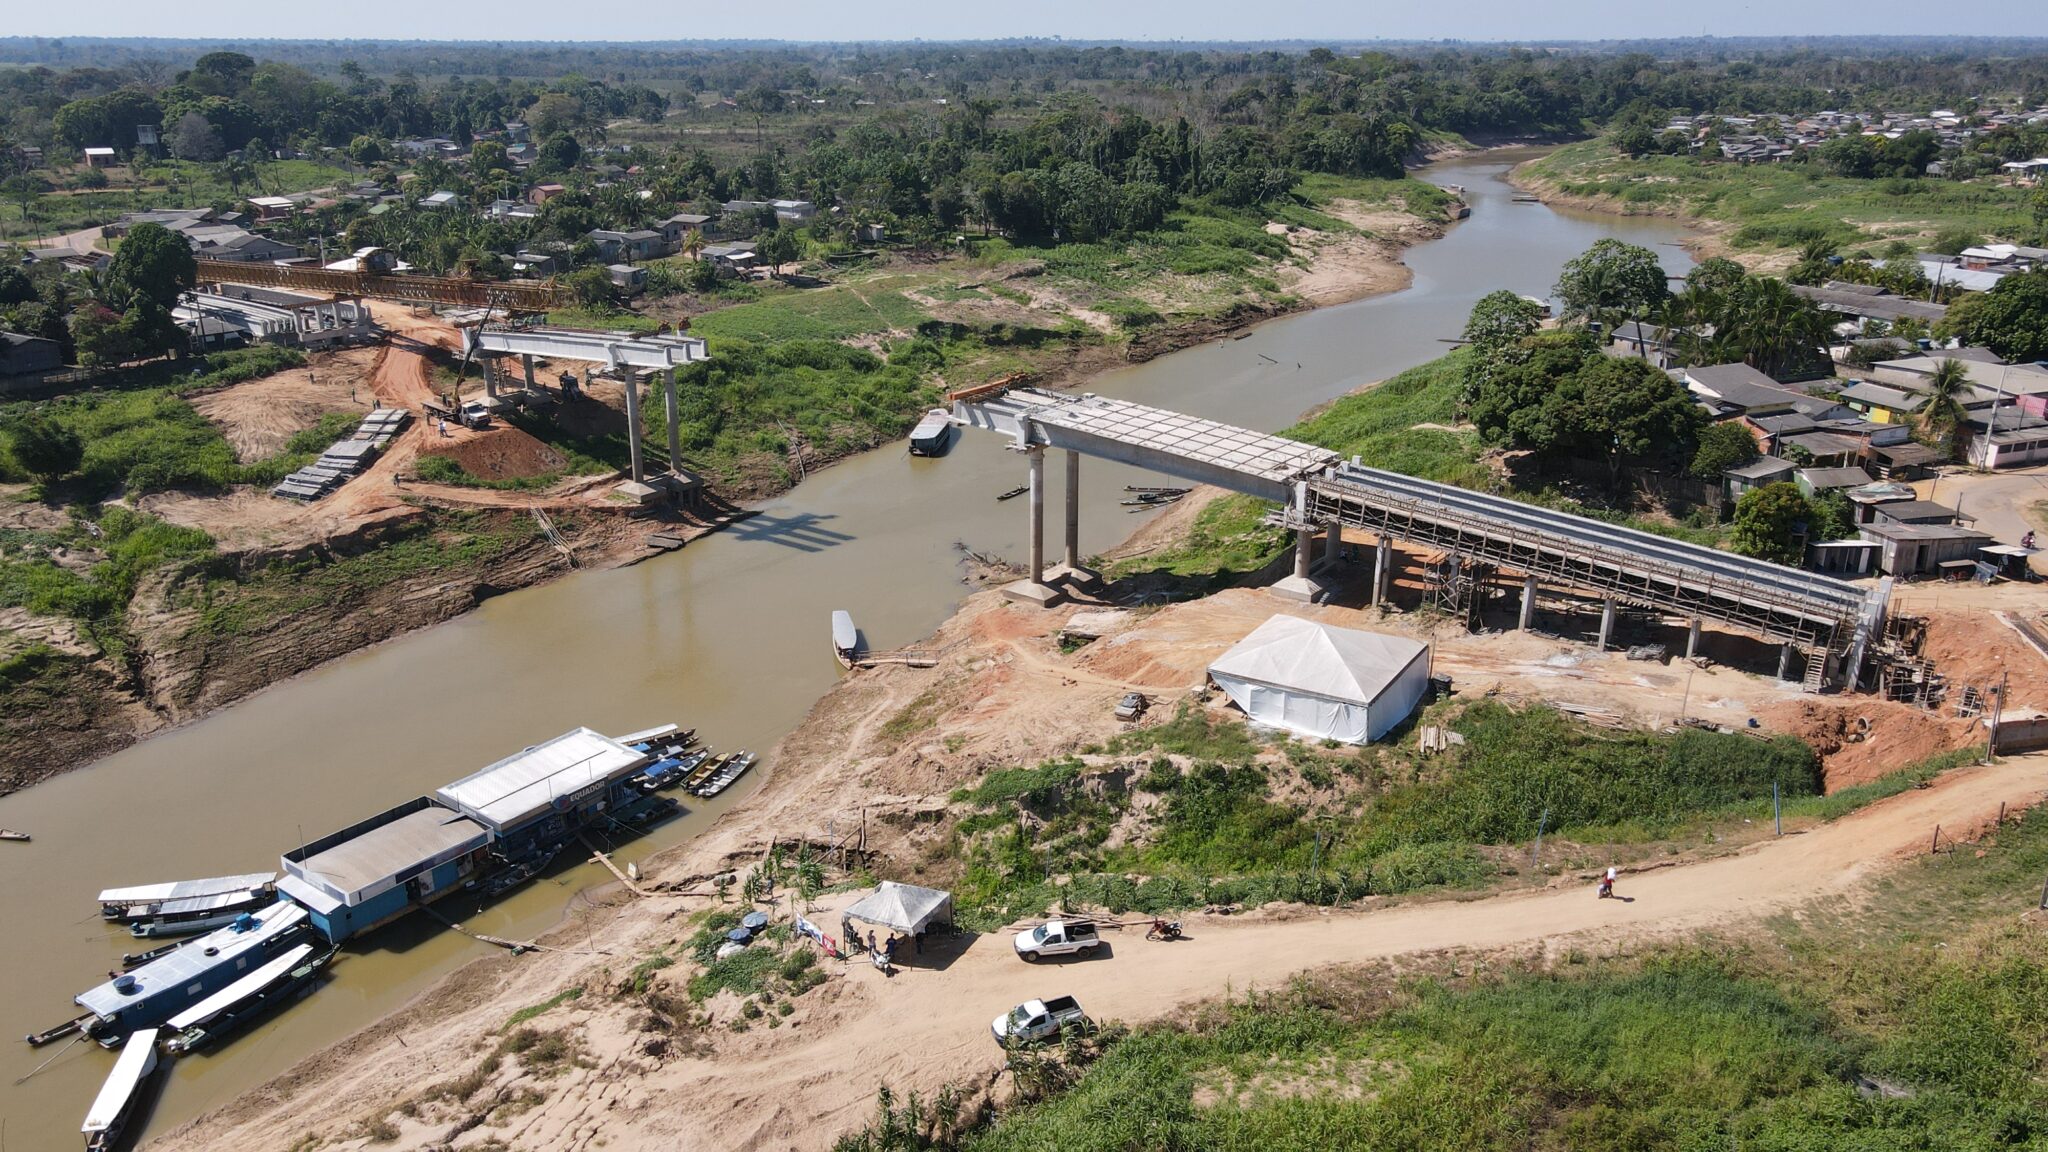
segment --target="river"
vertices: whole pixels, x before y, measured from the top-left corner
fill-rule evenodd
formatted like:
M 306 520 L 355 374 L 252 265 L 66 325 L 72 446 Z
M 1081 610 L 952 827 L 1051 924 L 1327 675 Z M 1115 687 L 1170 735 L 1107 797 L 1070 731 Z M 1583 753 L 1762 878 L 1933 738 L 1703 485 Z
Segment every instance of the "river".
M 16 1037 L 71 1017 L 71 1000 L 138 943 L 100 923 L 93 897 L 102 887 L 271 869 L 278 854 L 579 724 L 612 734 L 679 720 L 718 747 L 765 749 L 792 729 L 841 674 L 829 651 L 829 611 L 850 610 L 872 648 L 907 645 L 935 630 L 964 595 L 957 545 L 1018 557 L 1025 537 L 1025 503 L 994 498 L 1023 480 L 1023 460 L 986 434 L 968 432 L 945 459 L 914 459 L 897 444 L 825 469 L 739 525 L 636 567 L 583 573 L 490 600 L 468 616 L 340 659 L 187 726 L 0 801 L 0 826 L 31 831 L 33 845 L 0 845 L 1 1036 Z M 1568 212 L 1514 201 L 1503 176 L 1513 155 L 1497 153 L 1436 164 L 1424 177 L 1467 186 L 1474 213 L 1445 237 L 1407 252 L 1415 280 L 1408 291 L 1274 320 L 1243 339 L 1209 343 L 1097 377 L 1091 390 L 1267 431 L 1289 426 L 1304 410 L 1443 353 L 1477 298 L 1497 288 L 1544 296 L 1564 261 L 1609 235 L 1654 248 L 1674 273 L 1689 267 L 1676 223 Z M 416 916 L 349 949 L 315 995 L 214 1052 L 179 1061 L 149 1124 L 159 1131 L 222 1103 L 400 1005 L 487 947 Z M 64 1051 L 24 1086 L 12 1083 L 53 1055 L 14 1041 L 0 1047 L 0 1149 L 67 1147 L 112 1058 L 85 1043 Z M 465 920 L 475 931 L 524 938 L 555 924 L 575 892 L 610 879 L 594 863 L 564 869 Z M 1148 482 L 1144 473 L 1092 459 L 1082 463 L 1084 553 L 1114 546 L 1145 519 L 1118 506 L 1124 484 Z M 756 788 L 776 766 L 765 763 L 737 788 L 619 850 L 620 866 L 688 838 Z M 1048 548 L 1057 551 L 1056 517 L 1049 516 Z

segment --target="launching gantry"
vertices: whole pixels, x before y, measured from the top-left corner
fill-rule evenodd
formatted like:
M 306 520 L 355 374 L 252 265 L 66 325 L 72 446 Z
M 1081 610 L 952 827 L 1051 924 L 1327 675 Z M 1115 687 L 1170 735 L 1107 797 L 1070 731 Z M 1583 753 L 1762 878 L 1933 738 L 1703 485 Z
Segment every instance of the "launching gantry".
M 1688 621 L 1687 655 L 1692 655 L 1706 622 L 1781 645 L 1779 678 L 1790 678 L 1795 654 L 1804 655 L 1803 683 L 1812 692 L 1832 682 L 1856 683 L 1873 640 L 1880 635 L 1892 585 L 1888 578 L 1870 590 L 1829 577 L 1452 486 L 1371 468 L 1316 446 L 1126 401 L 998 385 L 952 393 L 953 415 L 967 425 L 1007 434 L 1030 461 L 1030 552 L 1027 577 L 1004 590 L 1015 599 L 1048 606 L 1062 600 L 1065 586 L 1093 580 L 1078 559 L 1078 464 L 1082 453 L 1274 501 L 1282 506 L 1269 519 L 1295 533 L 1294 568 L 1273 590 L 1307 602 L 1328 591 L 1316 574 L 1314 535 L 1325 534 L 1325 565 L 1335 559 L 1343 528 L 1355 528 L 1376 538 L 1371 598 L 1378 605 L 1392 584 L 1395 542 L 1420 545 L 1442 553 L 1453 572 L 1508 570 L 1523 575 L 1521 628 L 1532 627 L 1538 587 L 1545 584 L 1591 594 L 1603 603 L 1598 646 L 1608 648 L 1618 607 L 1626 604 Z M 1043 550 L 1044 450 L 1065 450 L 1067 478 L 1064 564 L 1047 572 Z

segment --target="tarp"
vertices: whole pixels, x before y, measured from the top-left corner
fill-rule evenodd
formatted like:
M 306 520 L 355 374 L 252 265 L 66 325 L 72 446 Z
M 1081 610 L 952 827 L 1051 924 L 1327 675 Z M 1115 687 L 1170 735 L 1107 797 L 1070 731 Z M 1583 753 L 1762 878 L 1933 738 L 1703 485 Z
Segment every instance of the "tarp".
M 952 918 L 952 898 L 949 892 L 883 880 L 876 892 L 849 907 L 844 916 L 910 934 L 922 932 L 932 922 L 950 923 Z
M 1274 615 L 1211 665 L 1210 676 L 1252 720 L 1314 737 L 1362 744 L 1378 738 L 1410 716 L 1428 688 L 1428 646 L 1404 638 L 1333 627 L 1289 615 Z

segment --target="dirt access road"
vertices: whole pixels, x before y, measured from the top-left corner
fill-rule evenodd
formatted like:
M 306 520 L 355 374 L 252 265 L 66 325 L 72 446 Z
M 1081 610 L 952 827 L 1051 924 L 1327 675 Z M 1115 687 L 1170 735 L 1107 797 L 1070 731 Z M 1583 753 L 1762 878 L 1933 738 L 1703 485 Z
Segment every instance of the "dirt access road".
M 400 1135 L 379 1148 L 467 1147 L 495 1139 L 514 1149 L 662 1150 L 822 1148 L 871 1117 L 878 1086 L 928 1094 L 947 1082 L 976 1088 L 996 1081 L 1003 1059 L 987 1030 L 992 1017 L 1025 998 L 1071 993 L 1100 1017 L 1142 1022 L 1198 999 L 1281 983 L 1299 972 L 1342 963 L 1441 951 L 1584 947 L 1667 937 L 1849 895 L 1858 883 L 1905 854 L 1924 850 L 1935 824 L 1964 839 L 1996 818 L 2001 806 L 2035 804 L 2048 784 L 2048 754 L 1958 772 L 1821 828 L 1703 863 L 1623 877 L 1620 901 L 1601 901 L 1582 883 L 1482 900 L 1412 904 L 1376 912 L 1300 911 L 1192 920 L 1187 941 L 1160 945 L 1127 931 L 1099 958 L 1032 967 L 1015 958 L 1005 933 L 973 938 L 956 952 L 941 945 L 890 979 L 859 963 L 837 965 L 834 979 L 779 1030 L 719 1037 L 715 1054 L 660 1060 L 643 1057 L 627 1011 L 599 1002 L 590 1013 L 564 1008 L 544 1021 L 552 1028 L 577 1023 L 594 1059 L 558 1078 L 502 1084 L 500 1093 L 530 1086 L 544 1098 L 510 1118 L 452 1134 L 446 1121 L 416 1122 L 392 1111 L 423 1083 L 464 1072 L 478 1057 L 472 1046 L 446 1043 L 487 1019 L 502 1023 L 503 1004 L 483 1003 L 465 1019 L 399 1044 L 396 1032 L 366 1035 L 315 1075 L 296 1075 L 162 1140 L 152 1148 L 284 1147 L 328 1125 L 348 1125 L 337 1147 L 357 1147 L 367 1124 L 388 1113 Z M 813 915 L 836 928 L 836 912 Z

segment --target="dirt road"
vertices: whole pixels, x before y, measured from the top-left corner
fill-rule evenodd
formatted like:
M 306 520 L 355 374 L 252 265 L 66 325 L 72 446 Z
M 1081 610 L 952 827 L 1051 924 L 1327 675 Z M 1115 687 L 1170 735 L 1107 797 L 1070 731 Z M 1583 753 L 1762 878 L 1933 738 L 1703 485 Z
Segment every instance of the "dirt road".
M 594 1059 L 558 1079 L 500 1083 L 500 1093 L 531 1087 L 545 1098 L 503 1121 L 464 1131 L 453 1147 L 499 1139 L 512 1148 L 640 1150 L 822 1148 L 869 1117 L 878 1086 L 929 1093 L 946 1083 L 985 1084 L 997 1076 L 1002 1057 L 987 1030 L 994 1015 L 1029 997 L 1072 993 L 1099 1016 L 1135 1022 L 1158 1017 L 1191 1000 L 1282 983 L 1296 973 L 1333 964 L 1442 950 L 1556 949 L 1679 934 L 1841 896 L 1874 871 L 1924 846 L 1935 824 L 1960 837 L 1992 820 L 2001 806 L 2036 803 L 2048 782 L 2048 755 L 1955 772 L 1930 788 L 1906 793 L 1828 826 L 1705 863 L 1623 877 L 1622 901 L 1600 901 L 1584 883 L 1477 901 L 1414 904 L 1378 912 L 1316 912 L 1191 921 L 1188 941 L 1159 945 L 1128 931 L 1101 958 L 1030 967 L 1016 959 L 1004 934 L 973 938 L 956 951 L 940 946 L 888 979 L 861 964 L 846 964 L 778 1030 L 719 1037 L 712 1055 L 655 1060 L 643 1056 L 630 1005 L 600 1003 L 548 1017 L 550 1027 L 578 1023 Z M 324 1127 L 361 1134 L 373 1123 L 394 1124 L 399 1137 L 380 1146 L 407 1149 L 447 1146 L 448 1117 L 412 1119 L 394 1111 L 421 1084 L 468 1069 L 480 1050 L 459 1038 L 497 1031 L 507 1002 L 540 990 L 514 976 L 454 1021 L 439 1019 L 403 1044 L 396 1029 L 363 1036 L 349 1050 L 154 1145 L 161 1148 L 282 1147 Z M 673 897 L 636 904 L 652 914 Z

